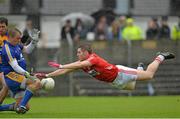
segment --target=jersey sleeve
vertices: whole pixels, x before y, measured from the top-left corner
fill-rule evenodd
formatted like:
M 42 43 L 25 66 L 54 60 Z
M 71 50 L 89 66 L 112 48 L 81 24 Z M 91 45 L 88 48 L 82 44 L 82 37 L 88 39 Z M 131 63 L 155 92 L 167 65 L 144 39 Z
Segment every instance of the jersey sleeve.
M 93 56 L 91 56 L 86 60 L 88 61 L 93 65 L 97 63 L 98 61 L 96 57 L 92 55 Z
M 13 49 L 12 51 L 6 43 L 5 45 L 5 55 L 6 61 L 10 62 L 14 60 L 15 58 L 15 54 Z

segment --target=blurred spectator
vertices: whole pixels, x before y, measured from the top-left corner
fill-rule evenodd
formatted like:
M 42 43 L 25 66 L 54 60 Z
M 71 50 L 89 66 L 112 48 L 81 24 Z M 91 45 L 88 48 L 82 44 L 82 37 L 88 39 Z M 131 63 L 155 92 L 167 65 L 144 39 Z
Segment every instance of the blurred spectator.
M 26 24 L 25 28 L 23 32 L 24 35 L 28 36 L 29 34 L 28 33 L 32 31 L 33 27 L 33 24 L 31 19 L 27 18 L 26 20 Z M 27 42 L 26 41 L 26 43 L 27 43 Z
M 152 17 L 152 19 L 154 22 L 157 28 L 158 30 L 160 26 L 159 27 L 158 18 L 156 17 Z
M 73 42 L 68 40 L 70 40 L 68 37 L 67 39 L 67 34 L 69 34 L 71 38 L 71 39 L 72 40 L 73 40 L 74 36 L 74 29 L 71 24 L 71 21 L 69 20 L 67 20 L 65 24 L 62 28 L 61 33 L 61 38 L 63 42 L 69 42 L 67 43 L 71 42 Z
M 118 39 L 118 34 L 119 28 L 119 24 L 118 20 L 114 20 L 111 25 L 112 31 L 112 35 L 113 39 Z
M 153 87 L 152 83 L 149 81 L 147 85 L 148 92 L 149 96 L 153 96 L 155 93 L 155 89 Z
M 168 17 L 166 16 L 162 16 L 161 21 L 161 25 L 159 31 L 159 39 L 170 39 L 170 33 L 171 33 L 168 23 Z
M 126 21 L 127 24 L 122 33 L 122 35 L 124 40 L 142 40 L 142 32 L 141 28 L 135 25 L 134 24 L 134 20 L 132 18 L 128 18 Z
M 120 42 L 122 39 L 122 32 L 125 27 L 126 23 L 126 17 L 124 16 L 120 16 L 119 19 L 113 21 L 112 26 L 111 24 L 113 37 L 114 39 L 118 39 Z
M 121 40 L 119 41 L 123 40 L 122 33 L 124 29 L 126 26 L 126 17 L 125 16 L 121 16 L 119 19 L 119 23 L 118 36 L 118 40 Z
M 79 42 L 81 39 L 85 39 L 86 37 L 87 30 L 84 25 L 81 19 L 77 19 L 76 21 L 75 30 L 75 37 L 74 38 L 75 42 Z
M 146 39 L 149 40 L 153 40 L 158 38 L 159 31 L 158 27 L 156 23 L 152 18 L 148 23 L 148 29 L 146 31 Z
M 177 24 L 173 26 L 172 31 L 172 39 L 175 40 L 180 40 L 180 17 L 179 15 L 179 20 Z
M 37 54 L 36 50 L 37 52 L 37 47 L 35 47 L 35 48 L 30 54 L 26 55 L 27 63 L 28 72 L 29 71 L 33 71 L 31 70 L 36 71 L 37 60 L 37 56 L 36 58 Z M 26 25 L 24 30 L 23 33 L 24 36 L 29 37 L 29 34 L 31 31 L 32 33 L 33 25 L 32 18 L 31 20 L 28 16 L 26 20 Z M 32 39 L 28 38 L 26 42 L 23 44 L 27 45 L 32 41 L 30 40 Z
M 102 16 L 104 17 L 101 17 L 96 26 L 95 31 L 95 39 L 98 40 L 107 40 L 108 38 L 108 27 L 106 17 Z

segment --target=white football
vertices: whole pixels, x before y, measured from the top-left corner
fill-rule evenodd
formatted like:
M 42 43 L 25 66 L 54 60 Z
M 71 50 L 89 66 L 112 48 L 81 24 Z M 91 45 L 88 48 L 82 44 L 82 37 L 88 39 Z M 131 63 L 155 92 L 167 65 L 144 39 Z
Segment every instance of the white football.
M 41 80 L 41 84 L 43 89 L 49 91 L 47 90 L 52 90 L 55 86 L 55 82 L 53 78 L 45 78 Z

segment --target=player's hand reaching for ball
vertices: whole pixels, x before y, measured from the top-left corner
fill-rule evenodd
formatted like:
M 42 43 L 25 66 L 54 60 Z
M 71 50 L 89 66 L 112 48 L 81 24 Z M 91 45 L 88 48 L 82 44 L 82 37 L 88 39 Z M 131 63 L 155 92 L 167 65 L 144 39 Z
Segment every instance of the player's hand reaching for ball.
M 52 61 L 50 61 L 49 60 L 48 65 L 55 68 L 62 68 L 62 65 Z
M 38 78 L 41 79 L 49 77 L 46 75 L 48 74 L 42 73 L 35 73 L 34 75 Z

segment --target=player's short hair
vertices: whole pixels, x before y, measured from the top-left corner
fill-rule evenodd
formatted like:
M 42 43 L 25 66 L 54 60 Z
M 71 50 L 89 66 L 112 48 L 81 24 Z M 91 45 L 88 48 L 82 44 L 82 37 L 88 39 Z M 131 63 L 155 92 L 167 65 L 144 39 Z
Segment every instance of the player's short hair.
M 89 51 L 87 52 L 91 54 L 92 52 L 92 48 L 90 44 L 81 44 L 81 46 L 80 44 L 78 48 L 81 48 L 83 50 Z
M 12 28 L 8 29 L 8 36 L 14 38 L 18 32 L 20 35 L 22 34 L 20 30 L 16 28 Z
M 0 23 L 2 23 L 0 24 L 5 23 L 7 27 L 8 25 L 8 19 L 4 17 L 0 17 Z

